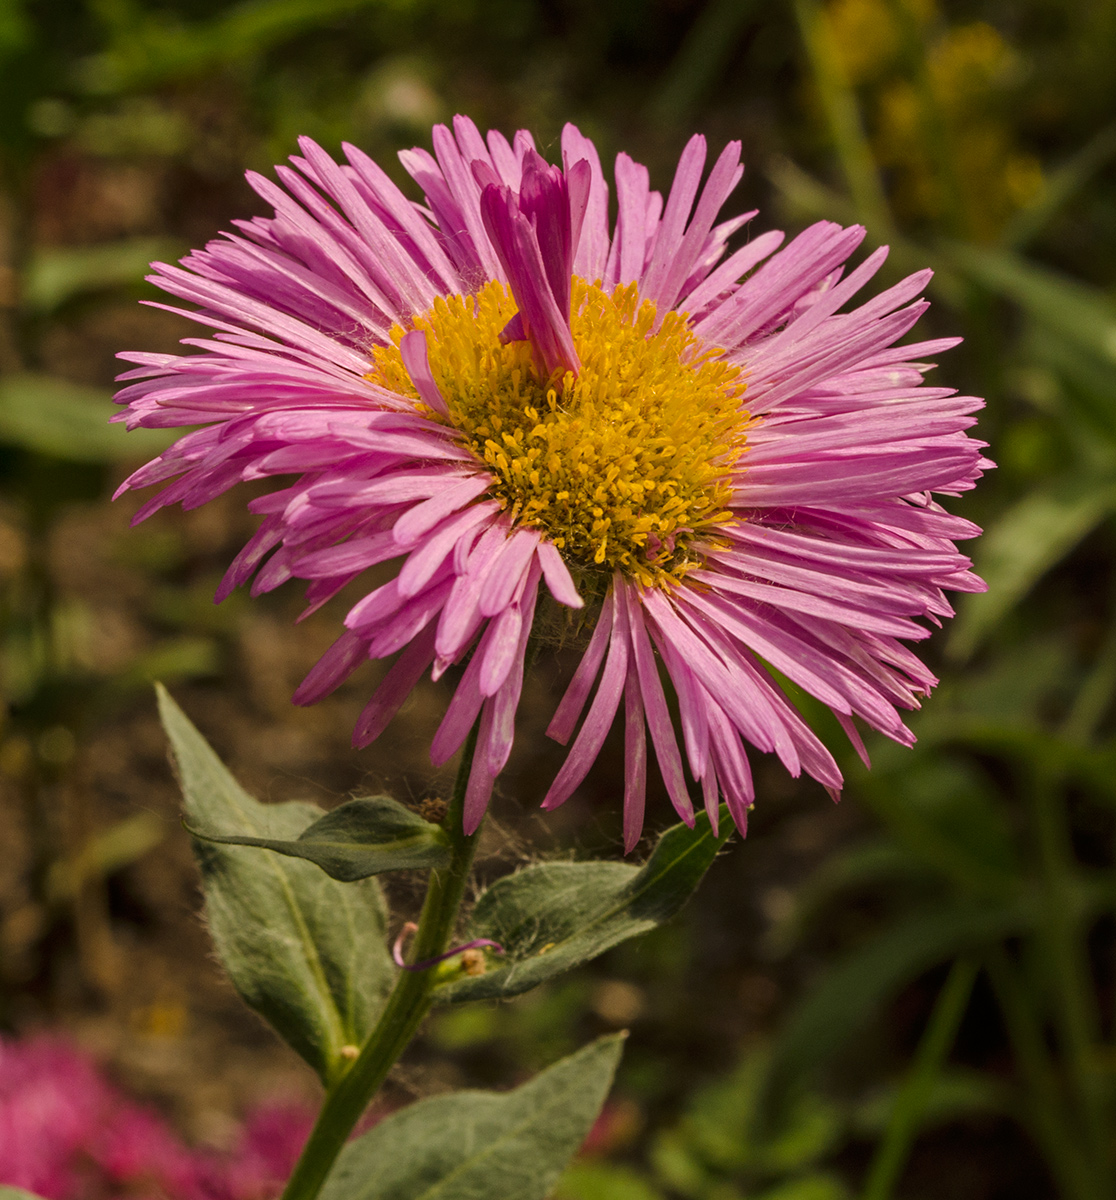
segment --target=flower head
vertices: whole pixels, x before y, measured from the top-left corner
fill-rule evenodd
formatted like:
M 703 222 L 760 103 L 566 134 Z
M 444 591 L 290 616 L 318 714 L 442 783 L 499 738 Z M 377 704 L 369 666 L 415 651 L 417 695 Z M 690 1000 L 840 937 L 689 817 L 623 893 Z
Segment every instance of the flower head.
M 899 716 L 937 681 L 905 645 L 952 611 L 942 591 L 982 589 L 953 542 L 979 532 L 930 498 L 969 489 L 987 463 L 966 431 L 981 401 L 923 385 L 924 358 L 953 346 L 951 338 L 896 347 L 924 309 L 925 271 L 842 313 L 883 263 L 885 249 L 843 274 L 865 231 L 820 221 L 783 247 L 781 232 L 763 233 L 727 255 L 728 239 L 756 214 L 716 221 L 742 174 L 739 142 L 728 145 L 702 185 L 706 142 L 695 136 L 683 151 L 665 206 L 643 167 L 621 153 L 615 165 L 616 221 L 609 224 L 609 189 L 594 145 L 570 125 L 562 133 L 562 168 L 546 163 L 524 130 L 512 142 L 461 117 L 433 131 L 434 150 L 400 155 L 425 197 L 412 203 L 362 151 L 348 145 L 343 166 L 307 139 L 277 184 L 251 173 L 248 181 L 274 209 L 151 277 L 164 290 L 199 307 L 186 314 L 215 331 L 188 356 L 129 354 L 124 417 L 131 426 L 202 425 L 132 476 L 121 489 L 174 480 L 136 515 L 138 521 L 169 502 L 194 508 L 242 480 L 293 474 L 295 481 L 250 504 L 265 520 L 226 574 L 218 599 L 254 575 L 254 594 L 304 578 L 312 611 L 371 566 L 394 560 L 397 573 L 350 608 L 343 633 L 295 693 L 296 703 L 316 702 L 366 660 L 397 655 L 354 730 L 358 746 L 378 737 L 422 674 L 465 665 L 431 748 L 435 763 L 446 762 L 480 721 L 466 802 L 466 826 L 476 828 L 510 752 L 526 649 L 541 595 L 588 620 L 593 632 L 547 732 L 571 749 L 543 804 L 560 805 L 585 777 L 623 701 L 626 736 L 624 842 L 631 848 L 642 829 L 648 733 L 672 803 L 687 822 L 694 812 L 661 670 L 673 683 L 686 762 L 714 822 L 721 795 L 742 830 L 754 795 L 745 741 L 837 790 L 842 779 L 832 756 L 787 700 L 770 667 L 829 706 L 863 755 L 855 718 L 903 743 L 914 740 Z

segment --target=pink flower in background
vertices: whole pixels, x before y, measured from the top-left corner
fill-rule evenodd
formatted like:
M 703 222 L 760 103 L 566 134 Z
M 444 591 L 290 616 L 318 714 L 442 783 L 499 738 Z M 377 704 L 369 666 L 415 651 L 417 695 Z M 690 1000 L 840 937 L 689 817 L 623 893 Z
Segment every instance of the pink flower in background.
M 0 1184 L 26 1189 L 50 1200 L 83 1200 L 88 1196 L 124 1195 L 162 1200 L 265 1200 L 279 1194 L 309 1133 L 313 1119 L 310 1110 L 289 1103 L 262 1107 L 250 1114 L 233 1149 L 225 1153 L 188 1148 L 157 1114 L 130 1101 L 106 1079 L 89 1056 L 58 1037 L 40 1036 L 21 1042 L 0 1040 Z
M 625 722 L 625 846 L 634 846 L 642 827 L 649 734 L 671 800 L 686 822 L 694 818 L 677 730 L 659 674 L 664 667 L 677 696 L 681 746 L 713 822 L 722 795 L 741 830 L 754 795 L 746 741 L 837 791 L 843 781 L 832 756 L 789 703 L 772 669 L 829 706 L 863 755 L 855 718 L 901 742 L 913 741 L 901 718 L 937 681 L 902 642 L 922 639 L 951 609 L 942 591 L 982 589 L 953 542 L 979 532 L 930 498 L 969 489 L 987 463 L 966 432 L 981 401 L 923 385 L 924 359 L 954 345 L 952 338 L 896 347 L 924 309 L 925 271 L 842 313 L 883 264 L 883 249 L 843 274 L 865 231 L 820 221 L 789 242 L 768 231 L 726 255 L 728 239 L 756 214 L 716 221 L 742 174 L 739 142 L 725 148 L 702 185 L 706 142 L 695 136 L 684 149 L 665 205 L 641 166 L 622 153 L 614 165 L 616 221 L 595 146 L 571 125 L 562 132 L 562 169 L 545 163 L 525 130 L 509 142 L 460 118 L 433 131 L 434 148 L 400 155 L 425 197 L 415 204 L 362 151 L 348 145 L 343 166 L 307 139 L 275 183 L 250 173 L 249 182 L 274 209 L 151 277 L 164 290 L 198 306 L 187 314 L 214 332 L 186 356 L 132 353 L 121 400 L 129 426 L 202 425 L 126 481 L 124 489 L 174 480 L 138 512 L 137 521 L 171 502 L 195 508 L 240 481 L 291 475 L 294 480 L 249 506 L 265 520 L 228 571 L 218 598 L 254 575 L 254 594 L 305 578 L 312 611 L 375 564 L 395 562 L 395 574 L 349 609 L 344 632 L 295 693 L 298 704 L 320 700 L 365 660 L 397 656 L 354 730 L 358 746 L 377 738 L 422 674 L 465 664 L 431 751 L 443 764 L 480 720 L 466 803 L 466 828 L 476 828 L 511 749 L 529 634 L 589 640 L 548 732 L 571 749 L 543 804 L 560 805 L 584 779 L 622 703 Z
M 20 1043 L 0 1039 L 0 1184 L 22 1188 L 53 1200 L 65 1200 L 79 1189 L 82 1151 L 95 1140 L 113 1103 L 111 1090 L 90 1060 L 61 1040 L 43 1037 Z
M 226 1156 L 212 1156 L 201 1172 L 205 1190 L 217 1200 L 259 1200 L 278 1195 L 293 1170 L 312 1126 L 312 1115 L 305 1107 L 290 1104 L 261 1107 L 247 1117 L 236 1146 Z

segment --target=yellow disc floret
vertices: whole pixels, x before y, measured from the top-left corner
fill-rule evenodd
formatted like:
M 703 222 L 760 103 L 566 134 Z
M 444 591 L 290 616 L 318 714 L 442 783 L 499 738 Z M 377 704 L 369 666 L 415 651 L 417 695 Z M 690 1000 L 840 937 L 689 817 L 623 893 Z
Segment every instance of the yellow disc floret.
M 749 417 L 740 405 L 744 390 L 740 369 L 722 360 L 718 349 L 703 346 L 679 312 L 668 312 L 657 325 L 655 305 L 639 299 L 635 283 L 611 292 L 574 278 L 570 325 L 582 370 L 540 379 L 528 341 L 501 344 L 498 336 L 517 308 L 505 286 L 492 281 L 476 294 L 439 298 L 431 310 L 413 319 L 413 327 L 426 332 L 431 372 L 450 409 L 448 419 L 497 480 L 492 490 L 516 523 L 540 529 L 577 573 L 623 573 L 645 585 L 667 586 L 701 563 L 693 543 L 710 537 L 717 525 L 732 518 L 726 508 Z M 405 330 L 395 327 L 390 347 L 375 347 L 369 377 L 399 393 L 417 396 L 397 348 Z

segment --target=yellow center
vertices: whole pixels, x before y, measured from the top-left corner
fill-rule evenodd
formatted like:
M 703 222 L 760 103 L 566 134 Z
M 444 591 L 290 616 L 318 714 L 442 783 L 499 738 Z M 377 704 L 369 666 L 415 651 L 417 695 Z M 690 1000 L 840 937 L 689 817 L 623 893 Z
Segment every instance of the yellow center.
M 639 298 L 635 284 L 617 287 L 612 294 L 576 278 L 573 283 L 571 329 L 582 370 L 539 378 L 528 342 L 499 343 L 499 334 L 518 308 L 505 286 L 492 281 L 474 295 L 439 298 L 431 310 L 413 319 L 413 327 L 426 332 L 431 372 L 450 409 L 448 419 L 497 480 L 492 490 L 516 523 L 542 530 L 577 574 L 610 574 L 617 569 L 644 585 L 669 586 L 701 563 L 695 544 L 732 516 L 726 509 L 750 418 L 740 405 L 744 390 L 740 369 L 722 361 L 719 349 L 704 347 L 679 312 L 668 312 L 656 329 L 656 306 Z M 417 397 L 397 347 L 405 331 L 396 325 L 390 346 L 373 348 L 370 378 L 397 392 Z

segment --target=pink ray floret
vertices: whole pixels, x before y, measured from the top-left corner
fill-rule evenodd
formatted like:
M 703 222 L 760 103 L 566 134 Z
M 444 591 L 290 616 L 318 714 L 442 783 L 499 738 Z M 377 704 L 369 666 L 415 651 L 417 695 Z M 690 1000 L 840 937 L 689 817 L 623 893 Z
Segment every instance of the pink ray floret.
M 880 249 L 845 273 L 865 231 L 821 220 L 791 240 L 766 232 L 729 251 L 729 240 L 755 213 L 717 222 L 742 173 L 739 142 L 726 146 L 704 180 L 706 141 L 695 136 L 684 149 L 664 204 L 643 167 L 621 153 L 614 167 L 616 222 L 609 223 L 609 188 L 594 145 L 570 124 L 562 132 L 562 167 L 547 164 L 523 130 L 511 142 L 460 117 L 433 132 L 433 151 L 405 151 L 400 159 L 423 193 L 422 204 L 411 201 L 355 146 L 340 165 L 307 138 L 275 183 L 250 172 L 249 183 L 273 209 L 172 265 L 156 263 L 151 281 L 192 308 L 172 308 L 211 330 L 184 356 L 132 353 L 119 398 L 128 427 L 197 426 L 120 488 L 166 485 L 136 514 L 139 521 L 167 504 L 198 507 L 244 480 L 294 477 L 250 505 L 263 523 L 229 568 L 217 598 L 252 579 L 254 594 L 303 578 L 311 611 L 376 564 L 395 562 L 395 575 L 352 605 L 339 638 L 295 692 L 296 704 L 319 701 L 368 659 L 395 658 L 356 724 L 356 745 L 378 738 L 422 675 L 463 667 L 431 748 L 441 765 L 478 729 L 466 800 L 466 828 L 476 828 L 511 750 L 528 642 L 541 590 L 567 609 L 579 608 L 592 567 L 568 559 L 543 528 L 521 524 L 500 497 L 494 477 L 455 427 L 416 319 L 443 296 L 469 296 L 494 279 L 507 287 L 518 310 L 499 337 L 528 343 L 540 379 L 576 378 L 583 367 L 571 329 L 571 285 L 576 276 L 609 292 L 632 282 L 660 315 L 677 309 L 701 342 L 744 371 L 747 448 L 731 471 L 730 518 L 702 545 L 700 566 L 671 586 L 649 586 L 618 570 L 595 586 L 604 597 L 578 667 L 548 730 L 570 750 L 542 803 L 553 808 L 578 790 L 622 707 L 625 727 L 624 842 L 630 849 L 641 835 L 649 749 L 681 819 L 694 822 L 693 788 L 715 825 L 722 797 L 742 831 L 755 795 L 746 743 L 838 793 L 843 780 L 832 755 L 789 702 L 773 671 L 829 706 L 863 757 L 858 722 L 905 744 L 914 741 L 902 718 L 937 681 L 904 643 L 921 640 L 952 610 L 944 592 L 984 590 L 954 543 L 979 531 L 932 498 L 964 492 L 989 464 L 967 432 L 982 401 L 922 382 L 930 358 L 956 344 L 950 338 L 898 346 L 924 310 L 925 271 L 853 306 L 885 259 Z M 416 399 L 374 382 L 370 356 L 394 328 Z M 660 670 L 678 698 L 673 717 Z

